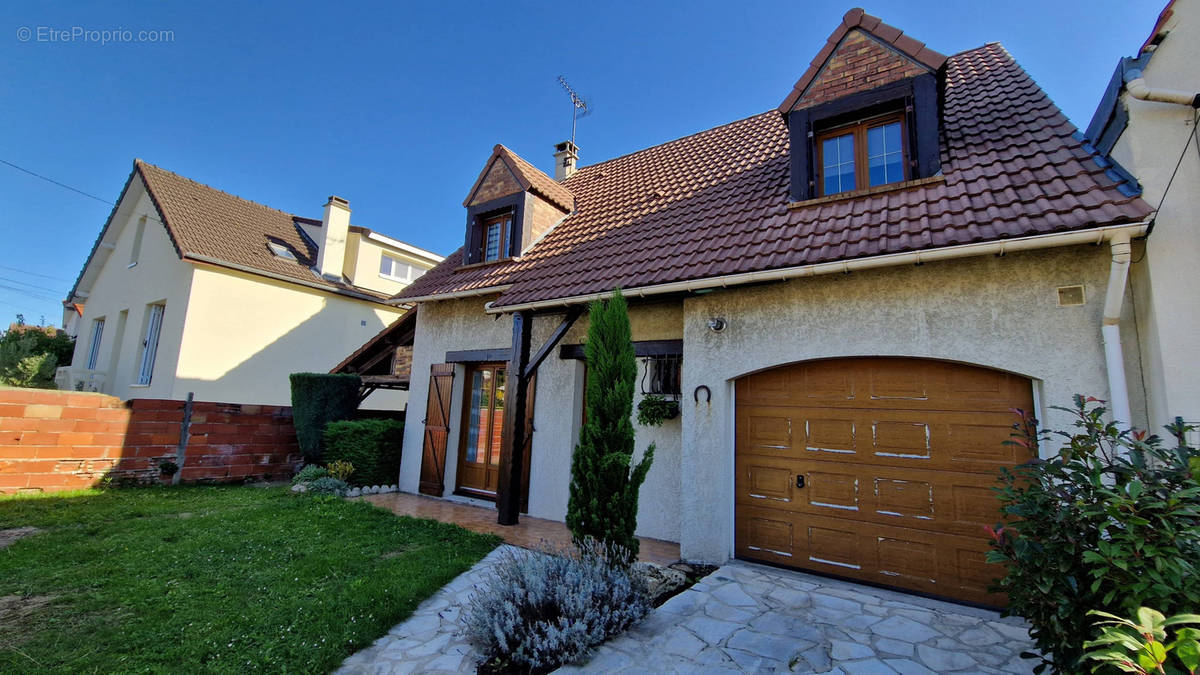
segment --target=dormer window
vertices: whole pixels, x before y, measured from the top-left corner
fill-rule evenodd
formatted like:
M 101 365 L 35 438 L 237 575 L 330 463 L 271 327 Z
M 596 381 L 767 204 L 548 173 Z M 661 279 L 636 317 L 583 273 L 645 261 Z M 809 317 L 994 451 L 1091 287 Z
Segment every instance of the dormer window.
M 502 257 L 507 257 L 501 254 L 506 251 L 508 235 L 511 229 L 512 218 L 510 213 L 501 215 L 484 220 L 484 242 L 482 260 L 485 262 L 498 260 Z
M 904 118 L 902 114 L 891 114 L 834 128 L 817 134 L 816 147 L 820 174 L 817 181 L 823 196 L 870 187 L 875 187 L 906 180 L 906 164 Z

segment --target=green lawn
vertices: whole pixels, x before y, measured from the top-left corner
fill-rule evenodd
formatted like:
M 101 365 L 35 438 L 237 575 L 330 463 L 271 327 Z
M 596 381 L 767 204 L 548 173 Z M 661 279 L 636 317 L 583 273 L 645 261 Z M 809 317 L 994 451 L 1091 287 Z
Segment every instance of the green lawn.
M 365 503 L 315 500 L 280 488 L 225 487 L 188 487 L 113 490 L 58 497 L 0 498 L 0 530 L 31 525 L 43 530 L 0 550 L 0 672 L 329 672 L 344 658 L 382 635 L 427 597 L 489 552 L 499 539 L 436 522 L 399 517 Z

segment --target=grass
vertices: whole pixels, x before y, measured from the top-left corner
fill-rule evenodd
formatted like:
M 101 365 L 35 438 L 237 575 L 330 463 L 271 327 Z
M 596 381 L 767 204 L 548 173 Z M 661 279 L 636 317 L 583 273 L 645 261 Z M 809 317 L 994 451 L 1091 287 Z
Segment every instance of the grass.
M 499 539 L 440 523 L 397 516 L 365 503 L 297 496 L 284 488 L 186 487 L 82 492 L 66 497 L 0 498 L 0 529 L 30 526 L 43 530 L 0 550 L 0 672 L 327 672 L 409 615 L 419 603 L 494 548 Z

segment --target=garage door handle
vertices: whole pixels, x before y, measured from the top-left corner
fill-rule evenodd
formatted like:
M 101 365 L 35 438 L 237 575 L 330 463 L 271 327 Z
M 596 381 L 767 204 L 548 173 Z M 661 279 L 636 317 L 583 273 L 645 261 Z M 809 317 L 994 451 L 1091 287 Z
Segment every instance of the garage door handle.
M 805 488 L 805 476 L 802 474 L 796 476 L 796 488 Z

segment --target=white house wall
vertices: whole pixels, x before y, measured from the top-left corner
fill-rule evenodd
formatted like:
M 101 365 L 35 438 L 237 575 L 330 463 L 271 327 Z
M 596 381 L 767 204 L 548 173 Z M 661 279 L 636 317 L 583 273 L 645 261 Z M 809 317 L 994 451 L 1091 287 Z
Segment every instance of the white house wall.
M 1159 210 L 1142 259 L 1132 265 L 1131 278 L 1135 289 L 1151 423 L 1155 431 L 1178 415 L 1192 422 L 1200 421 L 1200 330 L 1200 312 L 1196 311 L 1200 290 L 1200 278 L 1195 269 L 1200 254 L 1200 148 L 1194 135 L 1195 111 L 1186 106 L 1137 100 L 1125 93 L 1118 105 L 1127 105 L 1130 123 L 1112 150 L 1112 157 L 1141 181 L 1146 202 Z M 1200 93 L 1200 4 L 1194 0 L 1177 0 L 1173 5 L 1173 15 L 1165 27 L 1170 32 L 1142 71 L 1148 86 Z M 1182 160 L 1166 199 L 1164 193 L 1182 153 Z M 1192 144 L 1185 150 L 1185 138 Z
M 907 356 L 949 360 L 997 368 L 1033 378 L 1041 417 L 1051 428 L 1070 428 L 1070 417 L 1048 406 L 1069 404 L 1074 393 L 1108 397 L 1100 325 L 1109 261 L 1107 248 L 1086 246 L 996 257 L 986 257 L 799 280 L 695 296 L 684 302 L 683 452 L 680 477 L 686 484 L 682 492 L 681 555 L 692 560 L 723 561 L 731 555 L 733 523 L 733 381 L 748 373 L 798 361 L 851 356 Z M 1057 307 L 1057 286 L 1085 284 L 1087 301 L 1084 306 Z M 712 333 L 705 322 L 716 315 L 729 322 L 723 333 Z M 694 403 L 693 393 L 702 384 L 711 390 L 711 403 Z M 1133 391 L 1134 418 L 1145 420 L 1141 392 Z M 1136 353 L 1127 361 L 1133 382 L 1139 374 Z M 1126 330 L 1127 352 L 1137 352 L 1134 331 Z
M 196 265 L 182 340 L 175 345 L 181 355 L 171 398 L 182 399 L 191 391 L 197 400 L 274 405 L 290 405 L 289 373 L 300 371 L 326 372 L 398 317 L 400 310 L 335 294 L 210 265 Z M 407 392 L 378 391 L 365 401 L 363 408 L 404 410 Z
M 93 321 L 103 316 L 105 323 L 96 369 L 108 371 L 103 391 L 124 398 L 168 398 L 173 388 L 178 343 L 182 334 L 192 275 L 192 266 L 179 259 L 170 238 L 140 180 L 135 176 L 124 201 L 132 200 L 132 208 L 123 207 L 110 227 L 110 233 L 116 233 L 114 247 L 102 266 L 88 291 L 83 314 L 78 323 L 78 337 L 72 362 L 75 367 L 87 366 Z M 158 350 L 151 382 L 148 386 L 137 385 L 149 304 L 165 303 Z M 140 252 L 135 265 L 130 265 L 138 220 L 146 216 Z M 119 327 L 121 311 L 127 311 L 124 329 Z

